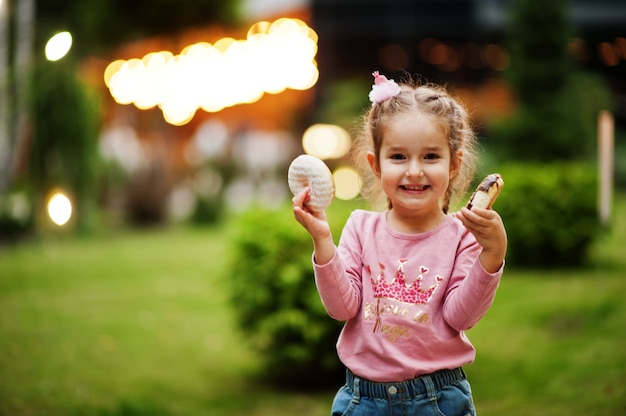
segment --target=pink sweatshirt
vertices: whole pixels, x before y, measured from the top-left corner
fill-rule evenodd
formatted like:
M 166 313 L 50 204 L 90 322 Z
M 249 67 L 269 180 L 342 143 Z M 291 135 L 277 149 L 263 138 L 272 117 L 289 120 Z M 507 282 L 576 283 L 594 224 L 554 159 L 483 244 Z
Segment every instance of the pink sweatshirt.
M 435 229 L 419 234 L 404 234 L 391 229 L 386 220 L 386 213 L 357 210 L 352 213 L 345 226 L 335 256 L 325 265 L 314 264 L 316 283 L 323 304 L 331 317 L 346 322 L 337 343 L 338 357 L 354 374 L 373 381 L 396 382 L 407 380 L 442 369 L 451 369 L 471 363 L 475 357 L 475 349 L 463 332 L 476 324 L 491 306 L 504 267 L 494 274 L 486 272 L 478 260 L 481 247 L 458 219 L 449 214 Z

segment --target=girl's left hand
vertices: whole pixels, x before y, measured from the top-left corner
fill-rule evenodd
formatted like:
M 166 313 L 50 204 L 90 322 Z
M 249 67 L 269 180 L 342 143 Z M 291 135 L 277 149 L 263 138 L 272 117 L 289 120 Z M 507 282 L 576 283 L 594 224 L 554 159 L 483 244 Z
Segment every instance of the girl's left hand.
M 496 272 L 503 264 L 507 248 L 507 237 L 505 228 L 502 219 L 498 213 L 491 209 L 483 209 L 475 207 L 470 210 L 464 207 L 460 211 L 456 213 L 457 217 L 474 236 L 483 249 L 480 255 L 480 261 L 486 271 L 490 273 Z

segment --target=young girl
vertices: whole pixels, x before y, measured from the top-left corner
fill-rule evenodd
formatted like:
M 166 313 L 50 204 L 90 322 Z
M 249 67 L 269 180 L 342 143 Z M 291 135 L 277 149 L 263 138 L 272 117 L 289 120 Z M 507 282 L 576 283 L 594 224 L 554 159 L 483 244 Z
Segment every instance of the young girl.
M 464 333 L 479 321 L 491 305 L 503 271 L 507 240 L 504 225 L 499 215 L 491 209 L 465 208 L 454 214 L 447 213 L 451 199 L 463 197 L 474 174 L 475 141 L 466 110 L 440 87 L 407 83 L 399 85 L 374 72 L 375 83 L 370 94 L 372 106 L 365 114 L 361 137 L 362 157 L 386 196 L 388 208 L 382 212 L 354 210 L 345 226 L 337 247 L 334 243 L 324 212 L 314 212 L 305 206 L 311 190 L 307 188 L 292 198 L 295 219 L 312 235 L 314 247 L 313 263 L 317 287 L 322 301 L 330 316 L 345 323 L 337 344 L 338 357 L 347 368 L 346 384 L 339 390 L 333 402 L 332 415 L 475 415 L 470 386 L 461 367 L 474 361 L 476 351 Z

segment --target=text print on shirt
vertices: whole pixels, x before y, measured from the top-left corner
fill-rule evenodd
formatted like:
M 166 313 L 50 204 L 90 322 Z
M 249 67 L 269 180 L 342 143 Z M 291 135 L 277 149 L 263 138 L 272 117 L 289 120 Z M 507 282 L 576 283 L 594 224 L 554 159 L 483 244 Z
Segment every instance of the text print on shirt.
M 414 307 L 418 305 L 427 305 L 444 277 L 436 274 L 435 279 L 436 283 L 426 289 L 422 288 L 423 279 L 429 272 L 429 268 L 423 265 L 419 266 L 419 274 L 414 281 L 408 282 L 404 270 L 404 266 L 408 259 L 399 259 L 398 267 L 390 283 L 385 277 L 385 264 L 379 263 L 379 274 L 374 278 L 370 266 L 365 267 L 369 273 L 376 304 L 366 303 L 364 310 L 364 320 L 375 320 L 373 332 L 385 335 L 390 341 L 394 342 L 400 337 L 411 337 L 410 327 L 400 324 L 387 324 L 382 322 L 382 317 L 386 315 L 408 318 L 423 324 L 431 323 L 426 311 Z

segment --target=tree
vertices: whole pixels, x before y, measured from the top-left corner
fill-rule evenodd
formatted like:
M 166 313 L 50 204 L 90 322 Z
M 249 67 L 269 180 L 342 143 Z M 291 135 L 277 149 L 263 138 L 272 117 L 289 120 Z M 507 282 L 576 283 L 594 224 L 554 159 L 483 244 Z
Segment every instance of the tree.
M 503 157 L 533 161 L 585 159 L 593 152 L 595 141 L 595 121 L 598 111 L 610 105 L 609 93 L 601 78 L 576 69 L 568 52 L 568 45 L 573 33 L 567 19 L 568 4 L 566 0 L 557 0 L 546 2 L 542 0 L 517 0 L 512 10 L 509 38 L 509 47 L 511 54 L 511 65 L 506 75 L 517 100 L 518 108 L 515 115 L 492 126 L 491 135 L 491 147 Z
M 67 30 L 74 34 L 73 56 L 77 59 L 90 55 L 102 53 L 123 42 L 149 36 L 164 34 L 171 35 L 191 26 L 204 26 L 215 22 L 234 23 L 238 20 L 240 1 L 202 0 L 90 0 L 42 0 L 0 0 L 0 193 L 5 192 L 11 182 L 14 153 L 19 151 L 27 124 L 26 95 L 34 51 L 42 51 L 46 42 L 55 32 Z
M 565 0 L 553 0 L 548 2 L 537 0 L 516 0 L 512 13 L 510 39 L 510 46 L 512 58 L 511 66 L 507 74 L 521 105 L 527 106 L 540 105 L 553 97 L 563 89 L 573 68 L 567 52 L 567 47 L 572 31 L 567 20 L 566 13 L 567 9 Z
M 32 78 L 32 87 L 29 95 L 30 111 L 32 118 L 32 140 L 29 161 L 29 186 L 34 204 L 35 218 L 36 224 L 45 214 L 44 210 L 47 196 L 54 187 L 62 187 L 71 193 L 75 207 L 78 230 L 86 230 L 90 227 L 91 209 L 95 204 L 98 163 L 97 143 L 99 126 L 97 102 L 95 95 L 90 95 L 84 84 L 78 79 L 72 63 L 68 61 L 42 62 L 38 64 Z
M 590 156 L 594 155 L 596 120 L 599 110 L 609 105 L 609 93 L 601 78 L 576 69 L 566 50 L 572 33 L 566 19 L 567 9 L 565 1 L 517 0 L 513 11 L 510 38 L 511 66 L 507 76 L 517 99 L 517 112 L 511 117 L 499 122 L 490 129 L 490 145 L 499 155 L 500 170 L 508 184 L 498 209 L 507 225 L 509 240 L 507 259 L 516 266 L 533 267 L 575 267 L 583 263 L 599 228 L 596 210 L 595 170 Z M 521 205 L 525 215 L 519 214 Z
M 47 64 L 41 63 L 34 69 L 33 57 L 42 55 L 45 43 L 56 32 L 68 30 L 73 34 L 72 58 L 75 62 L 87 56 L 102 55 L 120 43 L 154 35 L 173 35 L 188 27 L 203 26 L 217 22 L 229 24 L 237 21 L 240 1 L 207 0 L 203 1 L 189 0 L 40 0 L 36 5 L 36 0 L 0 0 L 0 221 L 3 216 L 1 198 L 22 179 L 41 193 L 52 172 L 55 179 L 75 175 L 70 181 L 75 191 L 82 195 L 86 193 L 92 176 L 86 166 L 92 163 L 92 112 L 82 86 L 75 73 L 76 65 L 64 65 L 65 74 L 57 71 L 63 64 L 46 68 L 52 71 L 46 75 L 40 71 Z M 28 178 L 15 178 L 15 161 L 31 150 Z M 29 109 L 36 114 L 28 114 L 28 92 L 30 81 L 39 83 Z M 64 169 L 50 168 L 47 159 L 62 160 Z M 56 92 L 46 82 L 58 83 Z M 53 123 L 54 129 L 48 131 L 45 123 Z M 74 156 L 86 157 L 84 161 L 75 160 Z M 31 144 L 28 133 L 34 131 Z M 58 111 L 67 106 L 70 111 Z M 43 99 L 48 107 L 40 106 Z M 26 149 L 32 144 L 32 150 Z

